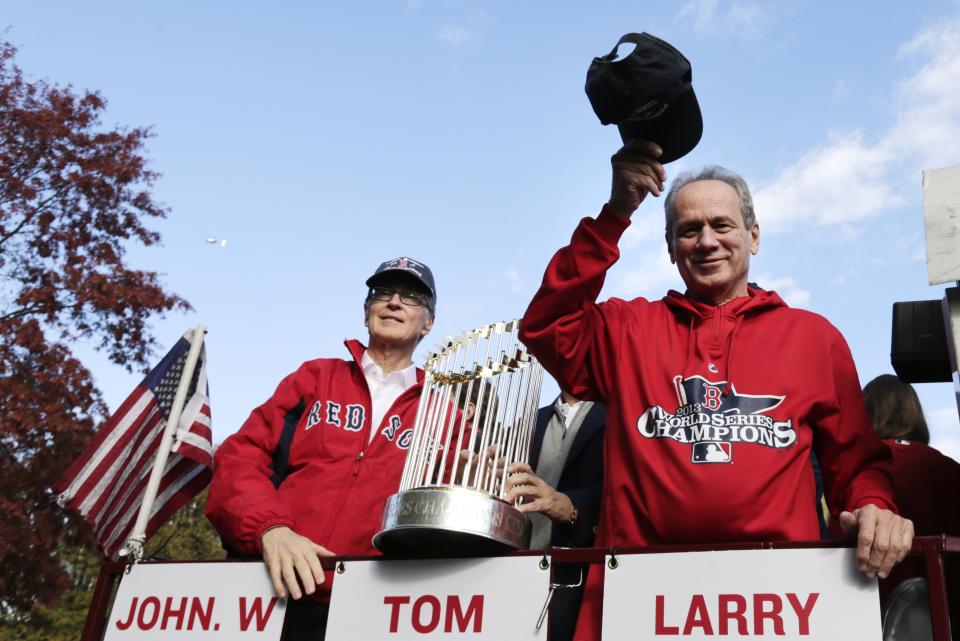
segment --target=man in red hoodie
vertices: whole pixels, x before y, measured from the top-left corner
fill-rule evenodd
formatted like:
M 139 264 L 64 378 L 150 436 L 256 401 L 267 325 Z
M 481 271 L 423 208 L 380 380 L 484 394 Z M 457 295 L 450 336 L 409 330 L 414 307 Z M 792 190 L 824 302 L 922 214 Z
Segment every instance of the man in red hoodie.
M 578 397 L 607 403 L 604 491 L 597 546 L 819 539 L 810 453 L 815 450 L 821 464 L 828 504 L 847 531 L 857 536 L 857 565 L 867 576 L 884 576 L 912 547 L 913 525 L 898 515 L 883 463 L 888 454 L 870 428 L 851 354 L 841 334 L 820 315 L 788 307 L 777 294 L 748 285 L 749 260 L 759 249 L 760 234 L 747 184 L 738 175 L 716 166 L 677 178 L 665 200 L 667 250 L 688 289 L 684 294 L 672 291 L 659 301 L 614 299 L 596 303 L 607 271 L 619 257 L 617 243 L 646 194 L 661 195 L 666 178 L 657 144 L 638 140 L 614 157 L 612 196 L 597 218 L 582 219 L 570 242 L 551 259 L 540 288 L 524 316 L 521 338 L 563 388 Z M 598 640 L 601 616 L 602 566 L 591 569 L 576 638 Z

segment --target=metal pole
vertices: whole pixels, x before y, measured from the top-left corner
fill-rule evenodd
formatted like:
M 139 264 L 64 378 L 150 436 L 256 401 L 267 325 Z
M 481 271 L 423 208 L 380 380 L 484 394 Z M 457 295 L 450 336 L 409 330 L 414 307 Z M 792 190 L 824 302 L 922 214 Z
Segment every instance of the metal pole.
M 154 463 L 133 531 L 125 543 L 121 556 L 132 556 L 135 563 L 142 558 L 145 533 L 163 473 L 166 466 L 175 433 L 179 423 L 189 387 L 204 339 L 205 327 L 202 323 L 193 330 L 191 344 L 177 390 Z

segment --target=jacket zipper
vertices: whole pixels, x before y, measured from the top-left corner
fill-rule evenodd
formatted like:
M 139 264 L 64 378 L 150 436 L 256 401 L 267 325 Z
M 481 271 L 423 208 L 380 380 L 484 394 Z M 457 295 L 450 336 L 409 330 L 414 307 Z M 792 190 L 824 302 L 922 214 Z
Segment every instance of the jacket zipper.
M 366 448 L 373 445 L 373 441 L 380 438 L 380 426 L 376 426 L 376 432 L 371 440 L 369 430 L 363 433 L 364 444 L 354 458 L 352 473 L 342 489 L 334 505 L 330 520 L 325 529 L 321 545 L 327 545 L 337 521 L 336 515 L 340 512 L 356 481 L 366 455 Z M 422 383 L 419 381 L 410 388 L 401 393 L 385 414 L 385 418 L 389 416 L 391 411 L 404 396 L 422 388 Z M 368 405 L 372 408 L 372 398 Z M 371 420 L 370 429 L 374 429 Z
M 353 470 L 353 476 L 355 477 L 359 474 L 360 466 L 365 456 L 365 451 L 361 450 L 355 458 L 355 464 Z
M 352 473 L 340 492 L 331 512 L 331 517 L 326 527 L 321 545 L 328 544 L 334 528 L 338 520 L 337 516 L 341 511 L 343 506 L 346 501 L 357 478 L 365 455 L 365 446 L 354 458 L 354 463 Z

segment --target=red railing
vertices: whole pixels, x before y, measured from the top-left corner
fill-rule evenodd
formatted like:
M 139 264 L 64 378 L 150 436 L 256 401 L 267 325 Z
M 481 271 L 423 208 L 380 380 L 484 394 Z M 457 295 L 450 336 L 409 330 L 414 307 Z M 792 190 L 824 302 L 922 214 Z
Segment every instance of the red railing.
M 934 641 L 952 641 L 949 614 L 949 598 L 960 599 L 960 594 L 948 595 L 944 565 L 944 555 L 960 555 L 960 537 L 942 536 L 916 537 L 909 557 L 922 559 L 923 575 L 927 578 Z M 762 542 L 727 544 L 712 544 L 610 548 L 559 549 L 547 551 L 519 551 L 505 554 L 516 556 L 548 556 L 553 564 L 576 563 L 602 564 L 608 554 L 641 554 L 701 551 L 852 547 L 848 544 L 831 541 L 814 541 L 810 542 Z M 88 611 L 81 641 L 99 641 L 103 638 L 110 606 L 118 578 L 124 574 L 126 564 L 118 562 L 104 562 L 101 568 Z M 341 560 L 364 560 L 384 557 L 346 556 L 325 558 L 321 561 L 327 569 L 331 569 Z M 181 562 L 189 563 L 222 562 L 218 560 Z M 885 582 L 881 580 L 881 592 Z

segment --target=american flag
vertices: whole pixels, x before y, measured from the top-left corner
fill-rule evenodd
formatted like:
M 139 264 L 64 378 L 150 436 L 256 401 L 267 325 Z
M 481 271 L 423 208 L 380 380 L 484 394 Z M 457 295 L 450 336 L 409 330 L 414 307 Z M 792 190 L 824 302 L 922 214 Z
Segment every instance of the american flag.
M 59 504 L 77 511 L 91 526 L 99 546 L 108 558 L 116 559 L 134 527 L 190 348 L 192 332 L 188 332 L 144 379 L 102 427 L 82 456 L 75 461 L 53 488 Z M 213 449 L 204 346 L 196 364 L 176 434 L 146 528 L 147 539 L 181 507 L 204 488 L 210 481 Z

